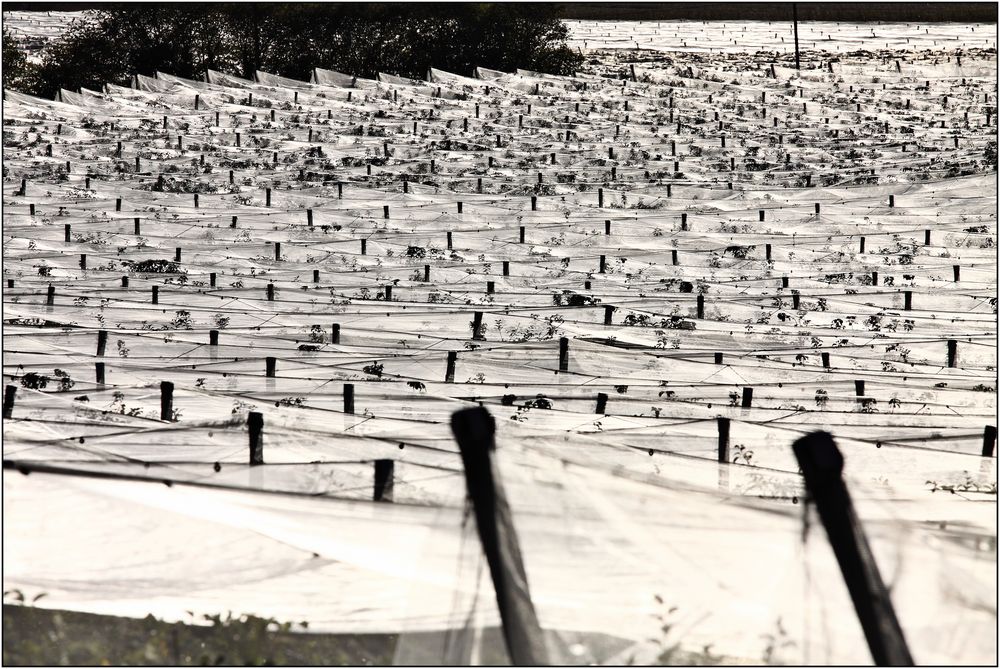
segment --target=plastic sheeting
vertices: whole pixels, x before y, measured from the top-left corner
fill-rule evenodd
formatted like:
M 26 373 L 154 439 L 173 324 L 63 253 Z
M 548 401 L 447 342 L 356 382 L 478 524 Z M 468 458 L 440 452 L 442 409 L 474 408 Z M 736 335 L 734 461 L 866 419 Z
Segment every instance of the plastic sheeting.
M 477 70 L 477 81 L 433 69 L 430 83 L 381 76 L 378 82 L 318 69 L 309 84 L 258 72 L 254 82 L 213 72 L 200 82 L 162 74 L 46 101 L 8 91 L 5 98 L 4 287 L 4 382 L 17 388 L 11 419 L 4 420 L 4 584 L 47 606 L 173 620 L 228 611 L 308 621 L 313 631 L 400 633 L 395 662 L 486 664 L 505 661 L 492 587 L 464 498 L 461 462 L 447 423 L 453 411 L 479 403 L 500 423 L 498 452 L 534 602 L 554 661 L 564 663 L 762 662 L 866 663 L 870 658 L 836 563 L 805 495 L 790 444 L 809 430 L 832 431 L 846 459 L 845 474 L 914 655 L 919 663 L 991 663 L 996 654 L 996 460 L 982 457 L 983 434 L 996 412 L 996 177 L 988 156 L 995 127 L 995 54 L 969 42 L 956 80 L 949 49 L 893 52 L 901 66 L 843 53 L 835 68 L 770 74 L 771 55 L 673 53 L 669 61 L 636 63 L 636 80 L 621 79 L 624 53 L 605 53 L 575 77 Z M 394 460 L 392 502 L 373 502 L 373 460 Z M 264 465 L 248 467 L 247 414 L 262 413 Z M 731 420 L 729 457 L 718 463 L 718 417 Z M 160 382 L 174 383 L 172 414 L 162 421 Z M 344 405 L 347 383 L 354 386 L 354 413 Z M 559 339 L 569 342 L 562 370 Z

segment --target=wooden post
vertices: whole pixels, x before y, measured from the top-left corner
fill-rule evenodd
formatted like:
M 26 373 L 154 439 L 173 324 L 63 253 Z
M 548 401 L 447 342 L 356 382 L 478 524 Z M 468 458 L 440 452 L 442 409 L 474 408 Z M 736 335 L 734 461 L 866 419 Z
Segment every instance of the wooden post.
M 483 340 L 482 329 L 482 312 L 477 311 L 473 313 L 472 332 L 472 340 Z
M 599 188 L 598 191 L 598 206 L 599 208 L 603 208 L 604 204 L 604 193 L 603 188 Z
M 559 371 L 564 372 L 568 371 L 569 355 L 569 340 L 565 337 L 561 337 L 559 341 Z
M 276 365 L 276 358 L 268 356 L 264 359 L 266 364 L 265 373 L 266 377 L 271 378 L 275 377 Z
M 698 294 L 696 299 L 697 319 L 704 319 L 704 294 Z
M 105 354 L 106 346 L 108 338 L 108 334 L 106 330 L 99 330 L 97 338 L 97 348 L 96 357 L 103 357 Z
M 595 413 L 603 415 L 606 414 L 606 407 L 608 399 L 608 395 L 600 391 L 597 395 L 597 401 Z
M 531 210 L 536 212 L 537 208 L 537 197 L 533 195 L 532 197 L 531 195 Z
M 249 437 L 249 466 L 256 466 L 264 464 L 263 455 L 263 417 L 261 413 L 257 412 L 249 412 L 247 421 Z
M 871 281 L 873 286 L 877 286 L 878 284 L 878 280 L 879 276 L 877 271 L 872 271 L 871 274 Z
M 16 396 L 17 388 L 15 385 L 6 385 L 5 390 L 3 404 L 3 411 L 2 416 L 5 420 L 11 418 Z
M 825 432 L 815 432 L 798 439 L 792 446 L 803 475 L 806 488 L 823 524 L 847 586 L 875 664 L 879 666 L 910 666 L 914 664 L 885 586 L 842 476 L 844 460 L 831 435 Z
M 365 238 L 360 240 L 361 246 L 361 255 L 366 255 L 366 242 Z
M 266 193 L 265 195 L 266 197 L 266 206 L 269 207 L 271 206 L 271 188 L 267 188 L 265 189 Z
M 172 408 L 173 399 L 174 383 L 167 381 L 160 382 L 161 396 L 161 403 L 160 420 L 167 421 L 171 421 L 173 413 L 173 406 Z
M 129 279 L 126 275 L 121 278 L 121 285 L 124 289 L 129 287 Z
M 947 367 L 952 368 L 956 367 L 957 355 L 957 340 L 953 339 L 949 339 L 947 342 Z
M 175 262 L 181 262 L 182 254 L 182 248 L 180 247 L 176 247 L 175 250 Z
M 446 238 L 447 250 L 452 250 L 453 246 L 453 241 L 452 234 L 451 230 L 446 233 Z
M 392 285 L 385 285 L 384 291 L 385 301 L 392 301 Z
M 475 514 L 478 533 L 491 573 L 506 646 L 512 664 L 523 666 L 548 664 L 545 641 L 530 596 L 528 584 L 510 511 L 499 475 L 499 470 L 491 458 L 494 448 L 495 422 L 486 409 L 479 407 L 458 411 L 451 417 L 451 427 L 459 446 L 464 467 L 467 489 Z
M 80 267 L 83 271 L 87 269 L 87 254 L 83 253 L 85 254 L 80 254 L 80 258 L 79 263 Z
M 449 351 L 447 354 L 445 381 L 445 383 L 454 383 L 455 368 L 457 359 L 457 352 L 453 351 Z
M 606 255 L 599 255 L 599 273 L 605 273 L 606 267 Z
M 355 406 L 354 402 L 355 396 L 355 392 L 354 384 L 347 384 L 345 383 L 343 387 L 343 394 L 344 414 L 355 414 Z
M 310 207 L 310 209 L 307 209 L 307 224 L 309 228 L 313 228 L 314 227 L 313 218 L 313 211 Z
M 151 286 L 151 304 L 158 304 L 158 286 Z
M 752 404 L 753 392 L 753 387 L 744 387 L 742 391 L 742 397 L 741 408 L 751 408 Z
M 209 346 L 218 346 L 219 340 L 219 330 L 213 329 L 209 331 Z
M 722 365 L 723 363 L 724 357 L 723 353 L 719 352 L 715 352 L 714 355 L 714 363 L 717 365 Z
M 983 445 L 981 453 L 982 457 L 993 457 L 994 453 L 997 436 L 997 430 L 996 426 L 986 425 L 984 429 Z M 5 417 L 10 417 L 7 413 L 5 408 Z M 13 387 L 8 385 L 8 394 L 10 391 L 9 389 Z M 11 398 L 11 403 L 14 401 Z M 6 408 L 6 399 L 5 401 L 5 406 Z
M 105 382 L 105 362 L 95 362 L 95 379 L 97 384 L 103 385 Z
M 374 482 L 373 501 L 377 502 L 381 501 L 388 502 L 393 502 L 394 462 L 392 459 L 377 459 L 374 463 Z
M 520 226 L 519 229 L 519 243 L 524 243 L 525 241 L 525 226 Z
M 926 231 L 925 229 L 924 241 L 924 245 L 928 247 L 931 243 L 931 230 L 927 229 Z
M 211 272 L 209 276 L 210 280 L 210 287 L 216 287 L 217 276 L 217 272 Z
M 866 241 L 864 236 L 863 235 L 860 239 L 859 251 L 860 255 L 865 253 L 865 243 Z
M 604 325 L 612 325 L 612 315 L 616 308 L 615 306 L 609 305 L 604 305 Z
M 861 398 L 863 398 L 865 394 L 865 380 L 854 380 L 857 400 L 858 403 L 861 403 Z
M 331 326 L 331 331 L 330 344 L 340 344 L 340 325 L 337 323 L 333 323 Z
M 487 281 L 486 289 L 486 293 L 489 294 L 493 294 L 495 290 L 495 282 L 493 281 Z
M 894 208 L 895 204 L 894 195 L 890 193 L 888 200 L 888 205 L 890 208 Z
M 430 275 L 431 267 L 429 264 L 425 264 L 427 265 L 424 265 L 424 272 L 423 281 L 426 282 L 430 282 Z
M 383 218 L 387 220 L 390 216 L 389 215 L 389 205 L 384 205 L 383 208 Z
M 71 242 L 71 224 L 64 224 L 64 242 L 69 243 Z
M 730 424 L 730 419 L 722 416 L 717 416 L 718 436 L 718 444 L 717 461 L 720 463 L 729 463 L 729 446 Z
M 912 291 L 904 291 L 904 310 L 911 310 L 912 306 Z
M 266 287 L 266 293 L 268 301 L 274 301 L 274 283 L 269 283 Z
M 960 280 L 960 265 L 953 265 L 953 281 L 955 282 L 959 282 Z
M 274 253 L 275 261 L 281 261 L 281 242 L 275 242 L 274 247 Z
M 821 352 L 821 356 L 822 366 L 827 369 L 831 368 L 830 367 L 830 356 L 829 352 Z
M 49 306 L 54 306 L 55 287 L 50 284 L 47 288 L 46 305 Z

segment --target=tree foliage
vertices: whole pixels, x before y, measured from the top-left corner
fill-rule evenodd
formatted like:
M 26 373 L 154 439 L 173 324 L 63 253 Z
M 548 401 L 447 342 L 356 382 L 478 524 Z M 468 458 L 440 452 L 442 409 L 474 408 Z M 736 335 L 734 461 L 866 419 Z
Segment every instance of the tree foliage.
M 18 90 L 32 90 L 36 84 L 34 79 L 35 69 L 27 60 L 26 56 L 18 47 L 14 39 L 8 31 L 4 30 L 2 34 L 2 79 L 3 87 Z
M 200 77 L 208 68 L 251 79 L 256 69 L 307 81 L 314 67 L 337 70 L 360 77 L 372 77 L 381 72 L 422 79 L 430 66 L 469 76 L 476 65 L 506 71 L 522 68 L 560 74 L 572 73 L 583 58 L 566 46 L 567 28 L 556 16 L 556 5 L 545 4 L 440 3 L 388 4 L 337 3 L 273 4 L 258 3 L 182 4 L 125 4 L 104 6 L 72 25 L 64 38 L 49 46 L 28 92 L 50 98 L 61 88 L 99 90 L 104 83 L 127 84 L 133 74 L 152 75 L 156 70 L 188 78 Z

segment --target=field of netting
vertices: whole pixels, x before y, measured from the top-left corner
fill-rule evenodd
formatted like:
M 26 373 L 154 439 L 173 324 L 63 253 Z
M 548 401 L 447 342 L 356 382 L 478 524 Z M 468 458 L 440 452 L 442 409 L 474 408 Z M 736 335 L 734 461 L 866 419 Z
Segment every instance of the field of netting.
M 309 83 L 259 72 L 253 81 L 213 72 L 196 82 L 163 74 L 44 100 L 6 90 L 3 106 L 4 453 L 4 586 L 49 607 L 173 620 L 228 611 L 304 621 L 323 632 L 399 632 L 395 661 L 473 662 L 495 656 L 496 603 L 466 503 L 461 461 L 447 420 L 454 411 L 481 403 L 498 420 L 498 456 L 522 545 L 531 592 L 555 662 L 713 662 L 868 663 L 871 659 L 834 557 L 807 503 L 790 443 L 811 430 L 831 431 L 846 459 L 845 475 L 917 662 L 996 662 L 996 481 L 997 289 L 996 26 L 894 26 L 884 48 L 864 26 L 813 25 L 801 72 L 761 23 L 735 41 L 715 24 L 573 24 L 572 45 L 589 48 L 587 65 L 573 77 L 479 69 L 469 77 L 431 69 L 425 81 L 315 71 Z M 373 502 L 373 461 L 392 460 L 391 494 Z M 248 448 L 248 413 L 262 414 L 262 454 Z M 728 450 L 719 463 L 721 417 L 729 420 Z M 454 630 L 429 643 L 429 630 Z

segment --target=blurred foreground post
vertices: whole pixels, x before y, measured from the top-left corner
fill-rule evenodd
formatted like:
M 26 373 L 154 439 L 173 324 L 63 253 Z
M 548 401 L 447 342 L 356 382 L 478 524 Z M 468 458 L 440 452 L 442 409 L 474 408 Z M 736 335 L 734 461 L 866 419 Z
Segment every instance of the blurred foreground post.
M 523 666 L 548 664 L 545 642 L 530 596 L 528 584 L 510 511 L 499 475 L 499 470 L 491 458 L 495 445 L 494 439 L 495 427 L 494 419 L 486 409 L 479 407 L 458 411 L 451 416 L 451 427 L 459 446 L 463 463 L 468 494 L 474 510 L 478 533 L 491 573 L 502 623 L 504 639 L 512 665 Z
M 829 433 L 815 432 L 798 439 L 793 445 L 793 450 L 801 468 L 809 497 L 815 504 L 844 578 L 875 663 L 879 666 L 913 666 L 913 662 L 886 588 L 842 477 L 844 459 Z

